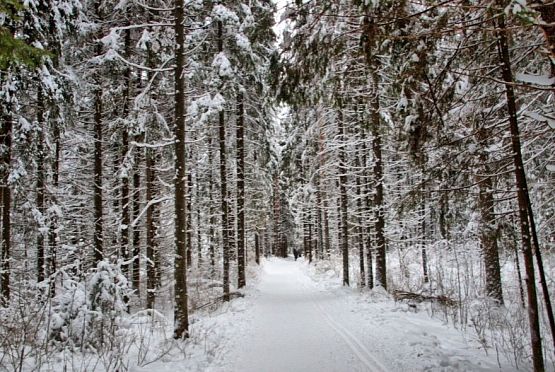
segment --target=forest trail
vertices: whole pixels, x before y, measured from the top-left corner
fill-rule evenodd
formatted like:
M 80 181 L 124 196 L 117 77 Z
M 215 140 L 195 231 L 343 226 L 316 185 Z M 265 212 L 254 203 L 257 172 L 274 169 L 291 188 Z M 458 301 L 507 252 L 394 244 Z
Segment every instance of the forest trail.
M 426 370 L 449 371 L 469 370 L 478 371 L 499 370 L 494 357 L 486 357 L 484 352 L 468 345 L 458 332 L 423 314 L 410 313 L 388 302 L 375 303 L 361 302 L 361 296 L 348 288 L 320 286 L 308 276 L 307 265 L 301 260 L 271 259 L 265 260 L 258 284 L 247 296 L 252 302 L 245 310 L 243 327 L 233 337 L 228 339 L 223 351 L 210 371 L 275 372 L 377 371 L 422 371 Z
M 340 305 L 338 300 L 332 293 L 318 290 L 301 269 L 301 261 L 279 260 L 272 260 L 265 263 L 258 287 L 258 291 L 252 311 L 251 328 L 254 334 L 235 344 L 235 349 L 230 354 L 236 357 L 236 362 L 231 370 L 248 372 L 273 371 L 344 371 L 347 364 L 350 371 L 387 371 L 380 361 L 374 358 L 365 345 L 336 319 L 329 309 Z

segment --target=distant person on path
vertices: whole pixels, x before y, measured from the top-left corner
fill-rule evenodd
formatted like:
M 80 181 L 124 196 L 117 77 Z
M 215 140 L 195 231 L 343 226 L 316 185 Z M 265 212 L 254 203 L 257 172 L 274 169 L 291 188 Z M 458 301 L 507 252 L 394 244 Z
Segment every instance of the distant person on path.
M 296 261 L 299 256 L 299 251 L 295 248 L 294 247 L 293 252 L 295 260 Z

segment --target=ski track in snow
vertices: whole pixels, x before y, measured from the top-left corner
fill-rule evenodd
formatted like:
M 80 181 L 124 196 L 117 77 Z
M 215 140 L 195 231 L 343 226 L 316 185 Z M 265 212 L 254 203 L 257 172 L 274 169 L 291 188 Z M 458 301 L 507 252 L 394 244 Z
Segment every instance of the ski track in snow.
M 449 328 L 436 319 L 431 319 L 425 314 L 416 314 L 404 311 L 390 302 L 368 303 L 352 289 L 342 287 L 332 283 L 316 283 L 307 275 L 307 267 L 304 262 L 271 258 L 264 263 L 259 283 L 252 289 L 247 291 L 246 304 L 242 304 L 240 314 L 231 315 L 228 321 L 237 331 L 225 338 L 217 356 L 207 371 L 214 372 L 345 372 L 369 371 L 375 372 L 418 371 L 512 371 L 506 364 L 500 370 L 494 355 L 486 356 L 483 351 L 467 344 L 458 331 Z
M 380 363 L 363 344 L 360 340 L 339 323 L 334 320 L 322 307 L 318 302 L 314 302 L 314 304 L 318 310 L 324 317 L 330 327 L 335 330 L 340 337 L 348 344 L 351 349 L 370 371 L 387 371 L 387 368 Z
M 373 356 L 371 351 L 366 347 L 360 339 L 334 319 L 333 315 L 328 310 L 324 309 L 318 300 L 313 297 L 314 296 L 310 291 L 314 289 L 304 284 L 304 287 L 310 297 L 312 297 L 312 302 L 318 313 L 322 315 L 324 319 L 327 323 L 344 341 L 357 356 L 361 362 L 363 362 L 369 371 L 384 372 L 388 370 L 380 361 Z

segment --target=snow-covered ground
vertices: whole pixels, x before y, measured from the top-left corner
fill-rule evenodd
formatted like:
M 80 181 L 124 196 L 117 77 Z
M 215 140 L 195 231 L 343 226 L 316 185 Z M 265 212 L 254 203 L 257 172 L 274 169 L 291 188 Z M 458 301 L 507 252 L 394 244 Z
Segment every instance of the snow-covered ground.
M 342 287 L 335 273 L 318 271 L 301 260 L 271 258 L 264 261 L 257 282 L 245 291 L 246 296 L 233 301 L 211 316 L 202 318 L 192 326 L 193 339 L 198 340 L 187 348 L 190 354 L 181 361 L 160 361 L 137 371 L 152 370 L 159 372 L 180 370 L 221 372 L 328 371 L 470 371 L 514 370 L 501 360 L 501 368 L 494 351 L 487 354 L 475 343 L 467 341 L 461 332 L 428 315 L 427 311 L 415 310 L 404 304 L 395 304 L 386 294 L 379 292 L 361 294 L 358 290 Z

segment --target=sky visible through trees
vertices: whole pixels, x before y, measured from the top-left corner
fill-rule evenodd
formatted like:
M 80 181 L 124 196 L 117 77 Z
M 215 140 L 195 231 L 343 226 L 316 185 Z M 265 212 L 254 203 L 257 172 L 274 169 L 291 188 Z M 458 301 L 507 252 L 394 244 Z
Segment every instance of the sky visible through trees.
M 306 281 L 305 275 L 352 289 L 363 302 L 383 301 L 422 310 L 459 330 L 511 368 L 548 371 L 555 363 L 555 322 L 551 300 L 555 267 L 555 156 L 555 4 L 548 0 L 429 1 L 377 0 L 212 1 L 194 0 L 0 0 L 0 370 L 123 370 L 142 367 L 199 343 L 199 330 L 215 312 L 249 303 L 259 276 L 267 282 L 275 270 L 290 270 L 296 281 L 284 279 L 293 297 L 303 295 L 292 288 Z M 330 324 L 369 368 L 381 369 L 355 334 L 330 320 Z M 287 263 L 295 248 L 303 254 L 297 268 Z M 277 287 L 260 285 L 268 290 L 261 301 L 273 302 Z M 263 302 L 249 308 L 266 309 Z

